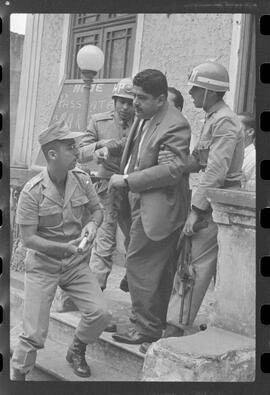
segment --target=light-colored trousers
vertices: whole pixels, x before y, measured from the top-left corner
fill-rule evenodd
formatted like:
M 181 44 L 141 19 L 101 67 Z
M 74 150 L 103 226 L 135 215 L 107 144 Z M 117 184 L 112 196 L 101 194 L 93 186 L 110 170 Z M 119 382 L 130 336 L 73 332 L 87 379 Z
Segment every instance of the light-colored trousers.
M 98 195 L 100 200 L 100 201 L 104 208 L 104 216 L 103 221 L 98 230 L 97 235 L 92 250 L 90 265 L 91 270 L 95 275 L 101 287 L 106 288 L 107 279 L 112 269 L 113 260 L 112 260 L 114 252 L 116 248 L 116 240 L 117 224 L 119 223 L 121 229 L 125 237 L 125 246 L 127 247 L 129 236 L 129 231 L 128 218 L 124 218 L 124 217 L 116 206 L 119 206 L 120 202 L 114 202 L 120 196 L 114 195 L 106 190 Z
M 200 230 L 192 236 L 191 260 L 195 274 L 195 283 L 193 289 L 188 326 L 192 325 L 195 319 L 211 280 L 215 274 L 216 270 L 218 248 L 217 241 L 217 225 L 210 218 L 208 227 Z M 167 323 L 184 329 L 187 327 L 189 303 L 190 289 L 187 290 L 184 297 L 184 306 L 182 320 L 182 325 L 179 321 L 180 309 L 182 297 L 179 293 L 180 289 L 180 279 L 178 271 L 175 274 L 173 288 L 167 312 Z
M 38 349 L 43 348 L 48 333 L 50 309 L 58 285 L 63 289 L 72 300 L 81 312 L 81 319 L 77 328 L 74 333 L 81 341 L 87 344 L 94 342 L 111 320 L 111 315 L 108 310 L 106 302 L 95 277 L 91 272 L 87 260 L 78 265 L 64 269 L 60 269 L 57 273 L 46 271 L 46 267 L 37 270 L 33 269 L 25 273 L 25 288 L 23 320 L 23 332 L 20 334 L 18 343 L 15 348 L 12 359 L 12 367 L 17 369 L 23 373 L 28 373 L 34 366 Z M 63 354 L 63 364 L 65 356 Z

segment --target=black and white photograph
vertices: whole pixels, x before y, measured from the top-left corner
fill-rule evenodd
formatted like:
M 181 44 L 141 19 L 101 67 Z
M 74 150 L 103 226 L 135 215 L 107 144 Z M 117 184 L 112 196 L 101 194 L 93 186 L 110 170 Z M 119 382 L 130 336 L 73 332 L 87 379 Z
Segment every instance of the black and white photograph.
M 254 382 L 256 367 L 256 150 L 256 17 L 251 13 L 184 13 L 80 13 L 14 13 L 10 15 L 10 372 L 10 381 L 127 382 Z

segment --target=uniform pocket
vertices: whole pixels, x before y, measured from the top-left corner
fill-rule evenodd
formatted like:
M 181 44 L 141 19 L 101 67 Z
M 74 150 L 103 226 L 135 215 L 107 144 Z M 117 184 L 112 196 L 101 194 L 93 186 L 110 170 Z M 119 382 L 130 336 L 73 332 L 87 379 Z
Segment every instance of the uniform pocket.
M 52 205 L 50 206 L 46 206 L 42 207 L 42 205 L 39 209 L 39 226 L 42 227 L 52 227 L 56 226 L 60 224 L 62 220 L 62 211 L 60 207 L 56 205 Z
M 80 218 L 82 215 L 84 211 L 84 208 L 87 203 L 89 203 L 89 198 L 88 200 L 87 196 L 82 196 L 72 199 L 71 200 L 72 213 L 76 218 Z

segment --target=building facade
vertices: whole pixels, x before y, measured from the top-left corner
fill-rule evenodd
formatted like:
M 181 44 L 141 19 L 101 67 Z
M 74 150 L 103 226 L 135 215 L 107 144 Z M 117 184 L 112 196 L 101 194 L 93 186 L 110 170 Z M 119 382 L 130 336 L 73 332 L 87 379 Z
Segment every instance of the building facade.
M 254 98 L 255 94 L 255 25 L 253 15 L 235 14 L 28 14 L 23 53 L 21 80 L 19 94 L 16 127 L 11 138 L 11 179 L 26 179 L 39 150 L 37 139 L 38 133 L 48 125 L 57 99 L 60 84 L 63 79 L 79 79 L 80 74 L 76 64 L 76 54 L 82 45 L 91 44 L 97 45 L 103 50 L 105 57 L 105 65 L 96 78 L 121 78 L 135 75 L 139 71 L 146 68 L 156 68 L 167 74 L 169 86 L 173 86 L 181 91 L 184 97 L 184 112 L 192 126 L 192 146 L 200 130 L 204 113 L 195 109 L 188 95 L 187 78 L 193 67 L 206 60 L 216 60 L 229 69 L 231 83 L 230 91 L 226 95 L 225 101 L 238 112 L 246 111 L 255 112 Z

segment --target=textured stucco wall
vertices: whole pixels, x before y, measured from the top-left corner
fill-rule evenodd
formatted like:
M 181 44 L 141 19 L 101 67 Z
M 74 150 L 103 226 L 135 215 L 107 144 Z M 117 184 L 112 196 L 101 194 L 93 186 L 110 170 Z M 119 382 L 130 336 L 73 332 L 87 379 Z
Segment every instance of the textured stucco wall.
M 141 53 L 140 58 L 140 70 L 147 68 L 155 68 L 159 69 L 167 74 L 169 85 L 174 86 L 182 92 L 185 101 L 184 112 L 191 124 L 193 135 L 191 146 L 192 148 L 201 128 L 204 115 L 202 110 L 195 109 L 188 93 L 187 79 L 188 75 L 194 66 L 207 59 L 217 59 L 228 68 L 229 64 L 233 14 L 171 14 L 168 18 L 167 14 L 145 14 L 143 28 Z M 44 27 L 42 41 L 42 49 L 36 114 L 32 161 L 35 156 L 38 146 L 36 141 L 37 135 L 48 124 L 57 96 L 59 84 L 59 69 L 60 63 L 64 16 L 60 14 L 45 14 Z
M 59 86 L 59 70 L 61 58 L 61 53 L 63 29 L 64 15 L 62 14 L 44 14 L 44 25 L 42 38 L 42 42 L 38 88 L 36 113 L 34 131 L 33 147 L 32 156 L 32 161 L 35 157 L 36 151 L 39 147 L 37 141 L 37 137 L 40 131 L 48 126 L 49 121 L 58 96 Z
M 228 68 L 229 64 L 232 29 L 233 14 L 171 14 L 168 18 L 167 14 L 145 14 L 141 55 L 140 64 L 140 69 L 151 68 L 156 68 L 167 73 L 168 82 L 170 86 L 174 86 L 182 92 L 185 101 L 184 108 L 184 112 L 190 122 L 194 136 L 198 135 L 202 123 L 200 120 L 204 119 L 203 111 L 195 109 L 188 93 L 187 78 L 193 67 L 206 60 L 218 58 L 218 61 Z
M 10 34 L 10 143 L 11 151 L 13 146 L 14 140 L 16 121 L 16 117 L 18 104 L 18 100 L 19 96 L 18 95 L 20 84 L 20 80 L 22 63 L 23 49 L 24 39 L 24 35 L 12 32 Z
M 214 309 L 215 313 L 212 321 L 212 325 L 250 337 L 255 337 L 256 311 L 256 286 L 255 282 L 256 276 L 256 258 L 255 254 L 256 248 L 256 224 L 255 193 L 243 191 L 222 190 L 209 189 L 208 192 L 213 210 L 213 219 L 218 225 L 218 244 L 219 248 L 217 266 Z

